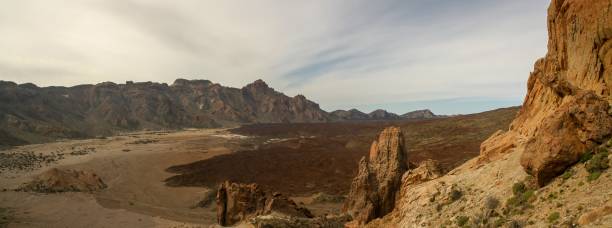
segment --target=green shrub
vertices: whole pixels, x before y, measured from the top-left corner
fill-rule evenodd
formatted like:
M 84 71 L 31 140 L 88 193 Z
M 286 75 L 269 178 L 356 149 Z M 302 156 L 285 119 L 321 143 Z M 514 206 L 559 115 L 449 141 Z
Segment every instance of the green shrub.
M 587 181 L 592 181 L 598 179 L 602 172 L 607 169 L 609 168 L 609 164 L 608 153 L 606 149 L 605 151 L 601 151 L 598 153 L 592 156 L 592 158 L 586 162 L 585 167 L 589 174 L 587 177 Z
M 469 217 L 465 216 L 458 216 L 456 219 L 456 224 L 460 227 L 462 227 L 468 223 L 469 219 Z
M 526 187 L 524 183 L 522 182 L 516 182 L 512 187 L 513 193 L 514 195 L 518 195 L 525 192 L 526 191 Z
M 587 177 L 587 181 L 591 182 L 592 181 L 597 180 L 601 175 L 601 171 L 595 171 L 597 172 L 590 173 Z
M 512 188 L 513 192 L 513 196 L 508 199 L 506 203 L 506 212 L 510 212 L 512 214 L 522 214 L 524 209 L 531 207 L 530 201 L 531 202 L 535 194 L 534 190 L 528 188 L 521 182 L 519 182 L 514 184 Z
M 551 223 L 556 223 L 557 221 L 560 217 L 560 216 L 559 212 L 555 212 L 551 213 L 548 217 L 548 222 Z
M 594 153 L 590 150 L 585 153 L 583 153 L 580 157 L 579 163 L 580 161 L 580 163 L 584 163 L 588 161 L 592 158 L 593 154 Z
M 566 180 L 572 177 L 574 173 L 571 169 L 567 169 L 561 176 L 564 180 Z

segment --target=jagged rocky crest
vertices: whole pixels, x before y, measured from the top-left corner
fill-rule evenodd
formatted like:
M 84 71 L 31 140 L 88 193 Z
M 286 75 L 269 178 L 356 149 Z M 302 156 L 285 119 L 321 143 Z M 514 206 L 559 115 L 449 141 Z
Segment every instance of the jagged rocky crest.
M 404 172 L 408 169 L 407 152 L 400 127 L 390 127 L 383 130 L 380 134 L 377 140 L 373 142 L 368 157 L 364 157 L 360 160 L 359 165 L 358 174 L 354 179 L 343 210 L 353 217 L 354 223 L 361 224 L 367 223 L 373 219 L 382 217 L 392 211 L 395 206 L 396 195 L 399 189 L 401 179 Z
M 538 184 L 542 186 L 576 162 L 580 156 L 588 151 L 595 145 L 612 135 L 612 110 L 610 109 L 612 84 L 612 16 L 610 10 L 610 1 L 603 0 L 591 1 L 563 0 L 553 0 L 548 10 L 548 27 L 549 31 L 548 52 L 545 57 L 537 61 L 528 81 L 528 93 L 519 114 L 513 122 L 508 132 L 495 134 L 482 145 L 480 161 L 493 160 L 517 147 L 524 152 L 521 158 L 521 164 L 527 172 L 536 177 Z
M 272 89 L 263 80 L 258 80 L 240 89 L 221 86 L 206 80 L 192 80 L 178 79 L 171 85 L 150 82 L 118 84 L 108 82 L 92 85 L 82 85 L 71 87 L 48 87 L 40 88 L 32 84 L 18 84 L 0 81 L 0 136 L 13 144 L 21 142 L 40 142 L 46 139 L 88 137 L 112 134 L 116 132 L 149 129 L 176 129 L 186 127 L 211 127 L 232 126 L 244 123 L 311 122 L 322 122 L 330 120 L 330 115 L 324 111 L 315 103 L 301 95 L 289 97 Z

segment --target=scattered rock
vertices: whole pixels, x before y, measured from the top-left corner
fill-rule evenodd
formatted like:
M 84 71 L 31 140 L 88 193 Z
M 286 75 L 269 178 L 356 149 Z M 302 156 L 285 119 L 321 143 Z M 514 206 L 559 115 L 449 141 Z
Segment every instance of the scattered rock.
M 287 217 L 312 218 L 312 214 L 305 208 L 297 206 L 292 200 L 279 193 L 275 193 L 271 194 L 263 190 L 256 184 L 245 184 L 233 183 L 226 181 L 218 188 L 216 201 L 217 203 L 217 220 L 219 225 L 226 226 L 233 225 L 241 221 L 245 221 L 260 215 L 279 214 Z
M 46 193 L 69 192 L 88 192 L 100 190 L 106 188 L 107 186 L 100 177 L 99 177 L 94 173 L 86 171 L 82 171 L 67 169 L 64 170 L 60 169 L 54 168 L 35 177 L 34 180 L 22 186 L 19 190 Z
M 408 168 L 407 157 L 407 152 L 404 144 L 404 140 L 400 128 L 396 127 L 390 127 L 383 130 L 379 136 L 378 140 L 373 142 L 368 158 L 362 158 L 359 164 L 358 174 L 353 180 L 350 191 L 344 206 L 343 210 L 353 217 L 354 221 L 360 224 L 369 222 L 373 219 L 382 217 L 392 211 L 395 206 L 395 199 L 400 186 L 402 175 Z

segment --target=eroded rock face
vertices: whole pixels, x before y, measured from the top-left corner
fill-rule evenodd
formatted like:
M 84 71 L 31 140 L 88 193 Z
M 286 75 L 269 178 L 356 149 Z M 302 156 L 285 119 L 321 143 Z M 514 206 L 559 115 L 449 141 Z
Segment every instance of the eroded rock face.
M 528 81 L 528 92 L 521 110 L 512 124 L 508 132 L 494 136 L 498 140 L 487 141 L 481 150 L 481 160 L 491 159 L 516 147 L 524 150 L 521 163 L 525 170 L 536 178 L 539 185 L 544 185 L 552 178 L 577 161 L 578 157 L 592 146 L 612 134 L 612 119 L 610 110 L 612 83 L 612 17 L 609 0 L 582 1 L 578 0 L 553 0 L 548 10 L 548 25 L 549 33 L 548 52 L 546 57 L 537 61 Z
M 88 192 L 100 190 L 106 188 L 107 186 L 102 180 L 101 178 L 94 173 L 86 171 L 73 170 L 69 169 L 64 170 L 62 169 L 53 168 L 37 176 L 30 182 L 21 187 L 20 190 L 46 193 L 67 192 Z
M 251 216 L 262 214 L 266 203 L 266 196 L 264 191 L 255 184 L 242 184 L 226 182 L 219 187 L 217 194 L 217 220 L 220 225 L 225 226 L 232 225 L 246 219 Z
M 48 141 L 57 138 L 78 138 L 112 134 L 117 132 L 148 129 L 170 129 L 233 126 L 243 123 L 317 122 L 331 121 L 329 113 L 320 109 L 319 105 L 301 95 L 290 97 L 271 88 L 263 80 L 258 80 L 239 89 L 223 86 L 207 80 L 193 80 L 177 79 L 173 84 L 146 82 L 129 82 L 122 84 L 107 82 L 94 85 L 82 85 L 71 87 L 38 87 L 32 84 L 18 84 L 10 82 L 0 81 L 0 126 L 0 144 L 11 139 L 12 144 L 19 143 L 14 138 L 25 142 L 19 144 L 38 142 L 38 138 Z M 24 133 L 37 135 L 37 137 L 21 137 Z
M 295 202 L 279 193 L 270 194 L 262 189 L 256 184 L 242 184 L 226 181 L 218 187 L 217 196 L 217 220 L 220 226 L 231 226 L 241 221 L 245 221 L 256 216 L 272 214 L 278 214 L 289 217 L 309 218 L 313 217 L 310 211 L 305 208 L 298 206 Z
M 353 180 L 350 191 L 344 206 L 344 211 L 351 215 L 355 222 L 362 224 L 385 215 L 392 211 L 395 206 L 395 199 L 400 186 L 402 175 L 408 168 L 407 158 L 407 154 L 400 127 L 388 127 L 379 136 L 378 140 L 373 142 L 368 158 L 362 158 L 359 164 L 359 169 L 358 174 Z
M 410 185 L 418 184 L 427 181 L 435 179 L 443 175 L 444 172 L 441 167 L 440 163 L 434 160 L 429 159 L 420 163 L 417 168 L 411 169 L 404 173 L 402 177 L 402 188 L 406 188 Z
M 533 175 L 540 186 L 544 185 L 551 179 L 564 172 L 566 168 L 578 161 L 581 155 L 586 152 L 597 143 L 601 143 L 612 131 L 612 119 L 608 114 L 608 103 L 590 91 L 569 98 L 557 111 L 543 121 L 540 130 L 525 144 L 525 150 L 521 159 L 521 164 L 529 174 Z

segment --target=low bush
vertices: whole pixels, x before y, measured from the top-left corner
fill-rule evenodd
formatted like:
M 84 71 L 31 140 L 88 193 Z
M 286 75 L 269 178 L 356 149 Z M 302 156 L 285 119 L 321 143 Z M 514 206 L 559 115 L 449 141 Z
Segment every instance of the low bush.
M 554 212 L 550 214 L 547 219 L 549 223 L 556 223 L 557 221 L 560 217 L 560 216 L 559 212 Z
M 499 200 L 492 196 L 489 196 L 485 198 L 485 206 L 486 208 L 491 210 L 496 209 L 499 204 Z
M 609 163 L 608 154 L 607 150 L 601 150 L 596 154 L 592 155 L 591 159 L 590 159 L 586 162 L 585 167 L 589 174 L 587 177 L 587 181 L 592 181 L 598 179 L 602 172 L 607 169 L 609 168 Z
M 523 182 L 519 182 L 514 184 L 512 188 L 513 192 L 513 196 L 508 199 L 506 203 L 506 212 L 510 212 L 516 214 L 522 214 L 524 209 L 531 207 L 530 203 L 535 194 L 534 190 L 527 188 Z
M 456 219 L 456 223 L 459 227 L 463 227 L 463 226 L 467 225 L 468 221 L 469 221 L 469 217 L 465 216 L 458 216 Z

